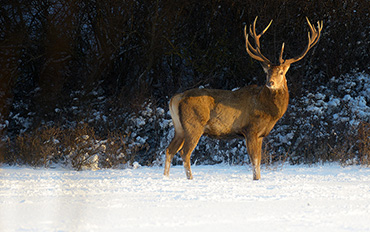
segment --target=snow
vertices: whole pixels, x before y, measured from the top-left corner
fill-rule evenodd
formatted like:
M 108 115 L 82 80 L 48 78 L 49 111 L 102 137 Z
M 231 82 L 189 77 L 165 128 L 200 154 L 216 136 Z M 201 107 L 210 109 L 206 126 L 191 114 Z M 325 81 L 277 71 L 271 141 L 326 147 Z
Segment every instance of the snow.
M 60 137 L 49 138 L 59 141 L 58 146 L 53 146 L 48 142 L 42 140 L 49 148 L 59 150 L 62 154 L 46 156 L 45 160 L 34 161 L 34 163 L 44 163 L 48 166 L 52 161 L 71 169 L 88 169 L 90 165 L 82 167 L 70 161 L 83 153 L 82 161 L 91 156 L 98 155 L 97 163 L 92 163 L 94 168 L 119 167 L 123 160 L 129 165 L 136 161 L 141 165 L 155 164 L 163 166 L 166 149 L 174 136 L 174 130 L 167 104 L 163 105 L 154 99 L 149 99 L 138 107 L 138 112 L 131 112 L 124 108 L 106 107 L 116 100 L 108 98 L 103 88 L 99 88 L 89 93 L 83 90 L 75 91 L 70 94 L 75 108 L 65 106 L 56 109 L 63 119 L 55 125 L 55 121 L 41 122 L 46 129 L 61 128 Z M 311 78 L 302 82 L 302 94 L 291 97 L 287 111 L 264 140 L 263 147 L 271 162 L 283 159 L 291 164 L 313 163 L 330 160 L 357 163 L 362 162 L 357 157 L 361 154 L 356 143 L 360 126 L 370 124 L 370 74 L 355 71 L 332 78 L 327 82 L 321 85 L 313 84 L 313 80 L 321 80 L 323 73 L 315 75 Z M 192 155 L 192 163 L 203 164 L 213 164 L 221 162 L 231 164 L 241 164 L 249 161 L 244 140 L 214 140 L 204 136 L 200 140 Z M 32 107 L 28 101 L 14 99 L 12 110 L 8 121 L 0 122 L 0 128 L 7 130 L 7 135 L 2 138 L 3 142 L 10 141 L 17 136 L 32 136 L 32 126 L 41 123 L 36 120 L 38 113 L 29 111 Z M 77 132 L 76 145 L 72 151 L 69 142 L 63 140 L 63 134 L 69 130 L 78 132 L 82 125 L 86 125 L 90 130 L 89 139 L 85 139 Z M 348 151 L 347 147 L 352 147 L 346 159 L 330 156 L 333 151 Z M 89 95 L 88 108 L 84 108 L 81 99 L 86 99 L 85 95 Z M 175 156 L 174 163 L 182 162 L 180 156 Z M 113 147 L 102 141 L 115 141 Z M 341 142 L 343 138 L 352 138 L 346 143 Z M 169 100 L 170 96 L 163 96 L 163 101 Z M 209 84 L 198 88 L 210 88 Z M 72 120 L 73 118 L 84 119 L 80 121 Z M 119 142 L 122 146 L 116 146 Z M 102 147 L 96 150 L 96 146 Z M 42 90 L 38 88 L 35 92 Z
M 253 182 L 250 166 L 209 165 L 192 166 L 194 181 L 187 180 L 182 166 L 172 166 L 170 177 L 166 178 L 162 176 L 163 167 L 143 167 L 139 165 L 134 169 L 103 169 L 96 171 L 74 171 L 61 168 L 51 169 L 33 169 L 25 167 L 0 167 L 0 231 L 161 231 L 268 231 L 370 231 L 370 169 L 357 166 L 342 167 L 335 164 L 317 166 L 265 166 L 262 171 L 262 180 Z

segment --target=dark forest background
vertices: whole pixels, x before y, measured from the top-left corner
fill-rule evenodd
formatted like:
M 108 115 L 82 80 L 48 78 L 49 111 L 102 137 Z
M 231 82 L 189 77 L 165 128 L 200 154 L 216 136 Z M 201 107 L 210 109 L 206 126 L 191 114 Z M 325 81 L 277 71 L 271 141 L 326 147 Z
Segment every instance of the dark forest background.
M 40 128 L 54 128 L 49 137 L 63 130 L 79 127 L 80 122 L 86 123 L 81 127 L 85 130 L 93 129 L 95 136 L 106 136 L 115 133 L 124 138 L 129 132 L 118 118 L 138 113 L 149 100 L 153 105 L 167 109 L 168 98 L 175 93 L 200 86 L 211 88 L 231 89 L 250 84 L 264 84 L 264 74 L 259 64 L 246 54 L 243 27 L 252 23 L 258 15 L 257 30 L 261 31 L 273 18 L 273 24 L 262 38 L 262 52 L 273 61 L 277 60 L 282 43 L 285 42 L 285 56 L 289 58 L 300 54 L 308 42 L 306 15 L 315 26 L 317 21 L 322 20 L 324 25 L 320 41 L 303 60 L 293 65 L 287 75 L 292 99 L 299 98 L 309 89 L 327 84 L 331 78 L 352 72 L 370 73 L 370 0 L 347 1 L 329 0 L 273 0 L 267 1 L 245 0 L 216 0 L 212 1 L 184 0 L 151 0 L 61 0 L 7 0 L 0 3 L 0 159 L 4 162 L 18 162 L 19 155 L 26 159 L 19 149 L 21 135 L 35 135 Z M 86 120 L 96 107 L 108 117 L 104 120 Z M 23 144 L 28 139 L 23 136 Z M 31 139 L 28 143 L 36 142 Z

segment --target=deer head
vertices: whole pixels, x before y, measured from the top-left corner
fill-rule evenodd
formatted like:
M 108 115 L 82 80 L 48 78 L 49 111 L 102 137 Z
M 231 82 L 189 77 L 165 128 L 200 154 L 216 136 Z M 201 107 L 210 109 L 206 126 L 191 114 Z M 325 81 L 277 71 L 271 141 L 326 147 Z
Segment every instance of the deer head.
M 282 44 L 281 52 L 279 58 L 279 64 L 274 64 L 261 53 L 260 37 L 265 33 L 272 24 L 272 19 L 266 28 L 259 34 L 257 36 L 256 29 L 256 24 L 258 16 L 254 20 L 253 26 L 250 24 L 249 32 L 250 36 L 254 39 L 256 47 L 254 48 L 250 43 L 248 37 L 247 31 L 247 27 L 245 25 L 244 32 L 246 43 L 246 49 L 248 54 L 254 59 L 260 61 L 262 66 L 264 70 L 267 75 L 266 82 L 266 87 L 277 90 L 285 87 L 286 83 L 285 75 L 288 71 L 291 64 L 300 60 L 304 57 L 307 53 L 319 40 L 321 32 L 323 26 L 323 22 L 318 22 L 318 29 L 312 26 L 310 22 L 307 17 L 306 17 L 310 30 L 308 33 L 308 44 L 300 55 L 290 59 L 283 59 L 283 55 L 285 43 Z

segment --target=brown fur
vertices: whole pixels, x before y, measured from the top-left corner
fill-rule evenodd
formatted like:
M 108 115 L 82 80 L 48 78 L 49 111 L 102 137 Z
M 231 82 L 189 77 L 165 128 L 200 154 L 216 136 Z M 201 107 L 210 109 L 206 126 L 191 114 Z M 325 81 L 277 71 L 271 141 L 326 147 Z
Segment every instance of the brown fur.
M 261 148 L 263 138 L 267 136 L 278 120 L 282 117 L 286 110 L 288 105 L 289 97 L 288 89 L 285 78 L 285 73 L 279 76 L 278 70 L 281 66 L 272 66 L 267 75 L 269 83 L 273 80 L 281 79 L 282 85 L 275 89 L 264 86 L 260 87 L 254 86 L 248 86 L 235 91 L 208 89 L 192 89 L 174 96 L 170 102 L 170 110 L 175 129 L 175 136 L 166 151 L 165 175 L 168 176 L 171 162 L 175 154 L 179 151 L 183 160 L 187 178 L 192 179 L 192 175 L 190 167 L 190 157 L 193 150 L 203 134 L 216 138 L 236 138 L 240 137 L 245 138 L 247 147 L 254 169 L 254 179 L 260 179 L 260 174 Z
M 266 83 L 263 87 L 251 86 L 245 87 L 236 91 L 217 90 L 207 89 L 192 89 L 176 95 L 170 100 L 170 110 L 175 129 L 175 135 L 166 151 L 166 157 L 164 175 L 168 177 L 173 156 L 180 151 L 187 178 L 193 179 L 190 166 L 190 157 L 200 138 L 203 134 L 217 138 L 234 138 L 241 137 L 245 139 L 248 153 L 253 167 L 253 179 L 256 180 L 260 179 L 261 150 L 263 138 L 268 135 L 278 120 L 283 116 L 287 109 L 289 100 L 289 93 L 285 76 L 291 64 L 303 58 L 311 47 L 319 40 L 322 27 L 322 22 L 318 24 L 318 31 L 307 21 L 310 27 L 309 42 L 307 47 L 301 55 L 292 59 L 284 60 L 283 57 L 284 43 L 279 57 L 280 65 L 274 65 L 265 57 L 260 52 L 260 45 L 259 38 L 264 34 L 271 24 L 271 22 L 261 34 L 257 35 L 255 30 L 256 26 L 257 16 L 252 27 L 250 27 L 250 36 L 255 39 L 256 49 L 250 45 L 245 27 L 246 49 L 249 55 L 260 62 L 266 74 Z

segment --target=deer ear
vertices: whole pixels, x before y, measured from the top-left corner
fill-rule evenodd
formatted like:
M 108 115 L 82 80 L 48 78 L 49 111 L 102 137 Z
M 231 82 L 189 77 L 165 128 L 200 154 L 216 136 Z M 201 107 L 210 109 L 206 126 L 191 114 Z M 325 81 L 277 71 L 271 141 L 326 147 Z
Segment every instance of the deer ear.
M 284 66 L 284 74 L 286 74 L 290 67 L 290 64 L 288 64 Z
M 265 73 L 267 74 L 271 67 L 271 65 L 269 64 L 263 63 L 265 62 L 260 62 L 261 65 Z

